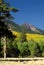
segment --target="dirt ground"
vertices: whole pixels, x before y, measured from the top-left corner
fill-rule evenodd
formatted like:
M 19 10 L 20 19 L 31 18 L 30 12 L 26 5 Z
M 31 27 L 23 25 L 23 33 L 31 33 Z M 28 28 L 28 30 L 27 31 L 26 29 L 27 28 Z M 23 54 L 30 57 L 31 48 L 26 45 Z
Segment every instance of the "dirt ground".
M 17 61 L 0 61 L 0 65 L 44 65 L 44 60 L 39 60 L 35 61 L 21 61 L 23 62 Z

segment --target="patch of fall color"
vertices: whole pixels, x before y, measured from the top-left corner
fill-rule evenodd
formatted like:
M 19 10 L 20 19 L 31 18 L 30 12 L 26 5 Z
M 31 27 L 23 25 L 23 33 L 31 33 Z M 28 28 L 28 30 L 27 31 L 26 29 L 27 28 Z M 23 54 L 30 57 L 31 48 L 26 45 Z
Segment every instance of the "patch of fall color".
M 13 35 L 17 35 L 16 36 L 20 34 L 19 32 L 13 31 L 12 30 Z
M 27 41 L 31 40 L 31 39 L 37 42 L 42 41 L 44 41 L 44 35 L 36 34 L 31 34 L 27 33 L 26 36 Z M 20 33 L 15 31 L 12 31 L 13 35 L 17 35 L 16 36 L 20 35 Z
M 44 35 L 36 34 L 26 34 L 27 36 L 27 40 L 31 40 L 32 39 L 37 42 L 42 41 L 44 41 Z

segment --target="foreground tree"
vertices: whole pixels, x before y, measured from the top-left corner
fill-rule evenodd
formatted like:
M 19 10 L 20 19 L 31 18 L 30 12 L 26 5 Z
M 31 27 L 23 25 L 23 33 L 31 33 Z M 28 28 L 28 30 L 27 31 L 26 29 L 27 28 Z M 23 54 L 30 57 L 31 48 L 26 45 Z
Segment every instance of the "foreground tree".
M 37 44 L 39 44 L 41 52 L 41 56 L 44 57 L 44 42 L 42 41 L 41 41 Z
M 40 53 L 40 45 L 39 47 L 38 43 L 34 42 L 36 41 L 30 40 L 28 43 L 29 48 L 31 53 L 31 57 L 36 57 L 34 56 L 38 57 L 41 56 Z
M 17 45 L 16 41 L 14 41 L 16 40 L 12 41 L 8 43 L 7 44 L 7 57 L 18 57 L 20 52 Z
M 19 55 L 20 59 L 22 57 L 29 57 L 30 55 L 30 51 L 28 45 L 28 43 L 26 42 L 17 42 L 18 48 L 20 52 Z
M 12 17 L 10 13 L 10 11 L 17 12 L 18 10 L 16 8 L 12 7 L 7 3 L 4 2 L 4 0 L 0 0 L 0 38 L 3 39 L 4 45 L 4 58 L 6 58 L 6 47 L 7 41 L 7 37 L 12 38 L 13 37 L 12 33 L 4 23 L 4 21 L 7 21 L 12 19 Z

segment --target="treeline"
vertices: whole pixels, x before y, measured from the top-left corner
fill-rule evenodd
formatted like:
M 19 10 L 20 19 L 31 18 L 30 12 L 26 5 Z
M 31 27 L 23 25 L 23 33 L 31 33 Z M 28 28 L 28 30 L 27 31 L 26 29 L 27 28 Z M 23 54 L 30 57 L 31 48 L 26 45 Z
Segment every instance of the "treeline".
M 7 49 L 6 47 L 6 53 L 7 57 L 19 57 L 17 58 L 25 57 L 23 58 L 28 57 L 28 58 L 31 57 L 44 57 L 44 42 L 41 41 L 39 42 L 38 43 L 32 40 L 23 42 L 19 41 L 15 41 L 14 39 L 14 41 L 10 40 L 9 39 L 6 45 Z M 0 57 L 3 57 L 4 53 L 3 55 L 3 43 L 0 42 Z

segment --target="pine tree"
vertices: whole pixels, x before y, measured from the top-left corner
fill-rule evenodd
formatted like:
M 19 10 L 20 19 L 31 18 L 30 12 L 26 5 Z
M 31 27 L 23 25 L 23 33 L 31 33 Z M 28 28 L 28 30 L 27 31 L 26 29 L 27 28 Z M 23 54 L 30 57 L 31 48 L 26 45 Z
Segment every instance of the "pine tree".
M 7 3 L 4 2 L 4 0 L 0 0 L 0 37 L 2 38 L 3 36 L 4 48 L 4 58 L 6 58 L 6 49 L 7 37 L 11 37 L 10 38 L 12 37 L 12 33 L 9 29 L 8 31 L 8 27 L 4 24 L 4 21 L 7 21 L 12 19 L 12 17 L 10 13 L 10 11 L 15 12 L 19 11 L 15 8 L 13 7 L 12 7 Z

